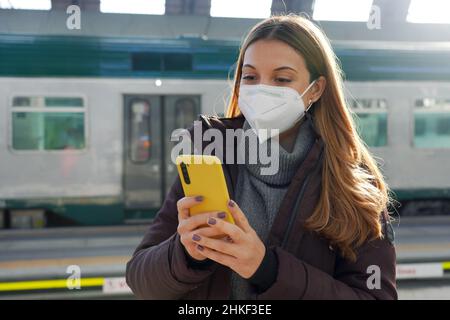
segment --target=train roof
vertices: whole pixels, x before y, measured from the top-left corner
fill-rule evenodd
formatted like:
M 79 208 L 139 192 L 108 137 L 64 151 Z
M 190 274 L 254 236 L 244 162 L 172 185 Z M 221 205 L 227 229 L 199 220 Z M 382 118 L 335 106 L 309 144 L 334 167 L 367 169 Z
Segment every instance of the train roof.
M 233 75 L 233 66 L 237 58 L 240 42 L 231 40 L 210 40 L 198 38 L 181 37 L 177 39 L 161 39 L 133 37 L 102 37 L 88 36 L 0 34 L 0 76 L 37 77 L 115 77 L 205 78 L 224 79 Z M 419 42 L 332 41 L 332 44 L 344 70 L 346 81 L 420 80 L 445 81 L 450 80 L 450 42 Z

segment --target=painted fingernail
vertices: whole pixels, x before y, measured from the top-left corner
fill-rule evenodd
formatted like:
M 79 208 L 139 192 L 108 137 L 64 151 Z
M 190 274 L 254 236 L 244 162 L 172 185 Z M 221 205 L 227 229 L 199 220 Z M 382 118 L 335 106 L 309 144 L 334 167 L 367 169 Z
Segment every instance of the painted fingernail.
M 195 234 L 192 236 L 192 239 L 195 241 L 199 241 L 201 238 L 199 235 Z
M 197 249 L 201 251 L 205 250 L 204 249 L 204 247 L 200 245 L 197 245 Z
M 218 215 L 219 218 L 224 219 L 226 217 L 226 213 L 222 211 L 223 212 L 219 212 Z
M 229 199 L 228 206 L 233 207 L 236 205 L 234 203 L 231 199 L 230 201 Z
M 217 221 L 216 220 L 215 218 L 210 217 L 208 220 L 208 224 L 215 225 Z
M 199 202 L 203 201 L 204 197 L 202 196 L 197 196 L 196 195 L 195 200 Z

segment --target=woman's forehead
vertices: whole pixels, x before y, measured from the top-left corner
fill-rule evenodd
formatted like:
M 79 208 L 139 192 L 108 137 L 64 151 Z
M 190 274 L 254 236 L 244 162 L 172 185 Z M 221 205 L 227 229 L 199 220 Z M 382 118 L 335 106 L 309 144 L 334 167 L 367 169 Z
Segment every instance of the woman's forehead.
M 257 69 L 263 69 L 273 70 L 283 66 L 287 66 L 300 71 L 307 68 L 306 67 L 303 57 L 293 48 L 289 45 L 279 40 L 258 40 L 250 45 L 245 51 L 243 63 L 245 65 L 249 65 Z

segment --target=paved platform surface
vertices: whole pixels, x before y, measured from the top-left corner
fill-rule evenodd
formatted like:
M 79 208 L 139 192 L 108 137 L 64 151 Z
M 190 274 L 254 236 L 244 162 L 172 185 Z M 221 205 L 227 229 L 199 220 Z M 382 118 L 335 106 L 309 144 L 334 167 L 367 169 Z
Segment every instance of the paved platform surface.
M 60 228 L 36 230 L 0 230 L 0 299 L 9 297 L 6 289 L 2 291 L 2 284 L 24 283 L 25 286 L 38 280 L 50 280 L 65 279 L 69 278 L 68 266 L 74 265 L 80 268 L 82 278 L 87 278 L 93 290 L 81 292 L 77 291 L 60 293 L 33 293 L 25 297 L 58 298 L 83 298 L 100 297 L 107 279 L 123 279 L 126 263 L 141 240 L 148 225 L 124 225 L 126 226 L 104 227 Z M 399 265 L 430 264 L 446 265 L 450 271 L 450 216 L 448 217 L 402 218 L 393 223 L 396 234 L 395 244 L 397 251 L 397 261 Z M 432 280 L 435 282 L 405 280 L 399 281 L 399 290 L 400 298 L 413 299 L 426 296 L 450 299 L 449 272 L 444 272 L 442 278 Z M 118 290 L 117 297 L 129 297 L 129 293 Z M 114 285 L 123 286 L 122 282 L 111 286 L 114 293 Z M 24 297 L 26 290 L 22 290 L 20 297 Z M 11 297 L 17 297 L 16 293 Z
M 0 281 L 5 281 L 9 279 L 20 280 L 51 278 L 63 278 L 68 276 L 67 267 L 71 265 L 79 265 L 83 276 L 112 275 L 123 275 L 125 271 L 125 265 L 142 238 L 147 226 L 138 226 L 98 227 L 68 228 L 62 228 L 35 230 L 0 230 Z

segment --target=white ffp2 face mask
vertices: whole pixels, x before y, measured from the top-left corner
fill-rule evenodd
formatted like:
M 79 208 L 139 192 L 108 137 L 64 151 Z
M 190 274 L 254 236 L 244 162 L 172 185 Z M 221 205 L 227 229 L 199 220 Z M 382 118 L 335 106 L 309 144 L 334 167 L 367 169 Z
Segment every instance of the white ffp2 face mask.
M 241 85 L 239 91 L 239 97 L 238 102 L 239 108 L 252 128 L 258 136 L 260 144 L 271 138 L 277 135 L 277 131 L 273 129 L 278 129 L 278 134 L 283 132 L 291 128 L 304 116 L 306 111 L 302 98 L 304 95 L 312 86 L 317 81 L 315 80 L 310 83 L 301 96 L 295 89 L 288 87 L 282 87 L 265 85 L 261 84 L 255 85 Z

